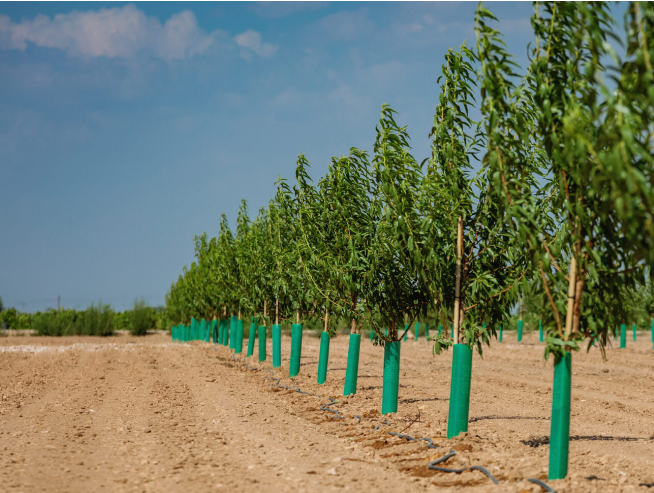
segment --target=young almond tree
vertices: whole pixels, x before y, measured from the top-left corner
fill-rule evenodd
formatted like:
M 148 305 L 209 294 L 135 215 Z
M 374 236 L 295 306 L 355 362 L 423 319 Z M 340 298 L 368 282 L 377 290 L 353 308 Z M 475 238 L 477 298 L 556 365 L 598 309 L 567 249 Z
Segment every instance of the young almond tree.
M 263 347 L 260 343 L 260 350 L 265 347 L 265 337 L 268 313 L 268 308 L 274 298 L 272 288 L 275 269 L 271 246 L 268 240 L 268 216 L 265 209 L 261 208 L 249 230 L 250 235 L 248 261 L 249 267 L 247 275 L 249 279 L 247 283 L 252 307 L 252 312 L 248 342 L 247 357 L 252 356 L 254 349 L 255 336 L 257 331 L 257 320 L 263 324 L 258 326 L 263 338 Z
M 435 338 L 434 352 L 438 354 L 441 349 L 454 345 L 448 427 L 448 439 L 468 430 L 469 406 L 473 347 L 482 353 L 482 344 L 489 344 L 500 324 L 508 317 L 520 281 L 526 274 L 526 259 L 515 245 L 515 234 L 506 221 L 502 198 L 494 186 L 491 173 L 484 167 L 473 168 L 483 143 L 479 122 L 475 122 L 469 115 L 475 108 L 476 79 L 474 70 L 475 54 L 464 45 L 458 50 L 449 49 L 442 67 L 441 90 L 432 129 L 432 156 L 428 161 L 420 199 L 421 231 L 414 235 L 414 246 L 417 268 L 428 286 L 441 324 L 446 329 Z
M 362 321 L 365 314 L 364 305 L 360 300 L 363 290 L 371 228 L 375 223 L 375 218 L 370 215 L 370 167 L 365 153 L 353 148 L 347 157 L 333 158 L 326 175 L 319 182 L 317 189 L 313 187 L 307 172 L 308 163 L 303 155 L 298 159 L 296 196 L 298 215 L 298 239 L 296 243 L 301 264 L 306 270 L 307 287 L 314 292 L 313 298 L 325 309 L 325 329 L 321 338 L 321 347 L 329 344 L 328 323 L 330 312 L 351 322 L 351 329 L 344 391 L 344 395 L 356 394 Z M 327 364 L 326 359 L 319 362 L 319 383 L 323 383 Z M 328 356 L 328 350 L 320 353 Z
M 281 326 L 280 321 L 290 321 L 296 325 L 296 342 L 301 333 L 300 323 L 312 312 L 313 304 L 310 290 L 305 289 L 305 271 L 302 269 L 295 245 L 297 241 L 297 223 L 298 211 L 290 189 L 285 180 L 280 177 L 275 199 L 270 201 L 268 212 L 269 218 L 269 236 L 275 271 L 275 275 L 272 286 L 275 298 L 275 323 L 273 327 L 273 367 L 281 367 Z
M 414 238 L 422 220 L 417 211 L 422 176 L 420 166 L 409 152 L 409 138 L 405 127 L 399 127 L 394 119 L 394 111 L 384 104 L 377 131 L 372 170 L 373 181 L 370 187 L 372 223 L 368 233 L 369 241 L 363 299 L 370 314 L 376 314 L 389 331 L 387 336 L 376 321 L 376 317 L 371 317 L 371 324 L 384 346 L 384 373 L 382 413 L 397 412 L 401 339 L 418 315 L 425 315 L 431 296 L 416 267 Z
M 222 345 L 229 345 L 229 349 L 235 349 L 236 313 L 240 299 L 240 282 L 234 247 L 234 238 L 225 214 L 221 214 L 220 231 L 216 243 L 216 254 L 210 256 L 212 277 L 217 285 L 221 287 L 221 300 L 223 304 L 223 318 Z
M 496 189 L 501 190 L 521 247 L 529 254 L 532 266 L 542 277 L 542 294 L 550 305 L 550 319 L 546 321 L 546 355 L 554 354 L 554 385 L 551 426 L 549 479 L 561 479 L 567 475 L 570 419 L 571 353 L 585 337 L 603 351 L 610 331 L 625 317 L 624 293 L 643 275 L 642 263 L 652 260 L 652 110 L 652 100 L 632 94 L 638 84 L 632 74 L 645 71 L 654 42 L 651 26 L 652 8 L 644 4 L 631 4 L 627 21 L 627 61 L 622 64 L 610 47 L 617 28 L 606 3 L 549 3 L 536 6 L 532 22 L 536 36 L 529 69 L 523 85 L 516 86 L 510 56 L 505 52 L 499 33 L 489 25 L 495 18 L 485 9 L 478 10 L 478 47 L 483 75 L 483 106 L 488 142 L 486 164 L 493 170 Z M 648 11 L 650 26 L 644 27 L 642 9 Z M 521 151 L 530 147 L 536 150 L 532 156 Z M 651 84 L 641 89 L 653 96 Z M 538 175 L 539 187 L 528 180 Z
M 236 355 L 242 352 L 244 329 L 243 313 L 253 316 L 259 301 L 260 289 L 256 277 L 257 262 L 256 255 L 256 240 L 254 228 L 250 221 L 247 203 L 243 198 L 239 211 L 237 222 L 237 235 L 235 240 L 234 249 L 240 287 L 239 292 L 240 296 L 236 332 L 235 351 Z M 254 340 L 250 337 L 248 344 L 248 353 L 251 339 L 253 345 Z

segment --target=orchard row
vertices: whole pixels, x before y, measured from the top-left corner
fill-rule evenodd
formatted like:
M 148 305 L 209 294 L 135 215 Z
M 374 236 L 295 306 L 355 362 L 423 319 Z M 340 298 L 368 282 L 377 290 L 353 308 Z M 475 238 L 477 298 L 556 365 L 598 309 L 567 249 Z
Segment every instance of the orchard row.
M 245 200 L 241 204 L 235 235 L 222 215 L 218 237 L 195 237 L 196 260 L 172 286 L 166 303 L 175 322 L 186 326 L 193 319 L 219 319 L 221 328 L 229 318 L 256 317 L 260 326 L 273 325 L 273 348 L 282 320 L 299 325 L 321 318 L 325 331 L 320 341 L 328 341 L 336 320 L 346 320 L 352 329 L 347 374 L 355 389 L 361 328 L 364 324 L 374 332 L 376 342 L 384 347 L 384 413 L 396 410 L 401 340 L 412 323 L 434 312 L 443 330 L 431 336 L 435 353 L 454 346 L 448 437 L 467 430 L 472 351 L 490 343 L 517 303 L 529 296 L 545 332 L 545 356 L 555 355 L 550 449 L 550 479 L 561 479 L 567 475 L 570 416 L 571 354 L 583 340 L 603 351 L 614 328 L 630 320 L 634 291 L 652 291 L 647 278 L 654 259 L 654 6 L 646 3 L 630 3 L 620 27 L 607 3 L 536 3 L 531 21 L 535 38 L 528 48 L 529 64 L 523 71 L 507 51 L 493 15 L 481 5 L 475 13 L 476 43 L 447 51 L 439 80 L 440 89 L 431 134 L 431 156 L 420 162 L 411 153 L 408 133 L 389 106 L 383 105 L 372 153 L 352 147 L 347 155 L 332 159 L 324 176 L 313 182 L 305 155 L 298 157 L 294 182 L 279 178 L 275 196 L 251 220 Z

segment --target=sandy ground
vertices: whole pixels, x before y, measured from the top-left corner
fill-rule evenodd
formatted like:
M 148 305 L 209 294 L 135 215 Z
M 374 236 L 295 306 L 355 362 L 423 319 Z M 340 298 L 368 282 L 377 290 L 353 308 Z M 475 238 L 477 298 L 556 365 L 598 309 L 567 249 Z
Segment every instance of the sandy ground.
M 446 439 L 451 353 L 433 357 L 428 342 L 410 340 L 402 346 L 400 408 L 396 416 L 380 417 L 383 352 L 363 338 L 358 395 L 342 398 L 348 336 L 332 339 L 328 380 L 322 387 L 316 384 L 319 340 L 305 332 L 301 375 L 291 380 L 287 378 L 290 337 L 284 336 L 282 368 L 275 373 L 283 386 L 298 386 L 312 396 L 270 385 L 270 360 L 260 365 L 252 356 L 249 369 L 226 348 L 203 343 L 172 343 L 163 333 L 140 338 L 123 335 L 105 339 L 85 337 L 49 338 L 9 336 L 0 339 L 0 492 L 165 491 L 445 491 L 536 492 L 542 489 L 526 480 L 530 478 L 547 479 L 552 363 L 543 361 L 543 347 L 531 333 L 518 345 L 513 333 L 505 333 L 504 342 L 474 357 L 469 434 L 450 441 Z M 625 350 L 609 349 L 604 363 L 598 350 L 574 354 L 569 478 L 548 483 L 559 492 L 654 491 L 654 353 L 649 333 L 642 332 Z M 430 470 L 426 465 L 452 449 L 458 453 L 443 465 L 447 467 L 484 466 L 500 481 L 497 487 L 479 471 L 450 474 Z M 439 449 L 428 449 L 426 441 L 413 442 L 388 434 L 389 430 L 432 439 Z M 345 420 L 321 409 L 332 397 L 340 402 L 332 406 Z

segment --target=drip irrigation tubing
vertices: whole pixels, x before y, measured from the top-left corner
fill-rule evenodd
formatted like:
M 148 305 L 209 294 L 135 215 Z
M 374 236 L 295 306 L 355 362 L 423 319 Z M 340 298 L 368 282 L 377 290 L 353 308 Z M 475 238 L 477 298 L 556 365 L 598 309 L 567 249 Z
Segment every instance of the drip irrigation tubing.
M 450 450 L 446 455 L 428 464 L 428 468 L 439 472 L 460 474 L 468 470 L 476 470 L 481 472 L 495 484 L 499 484 L 498 480 L 487 470 L 481 466 L 469 466 L 459 469 L 454 469 L 436 466 L 445 462 L 456 455 L 456 451 Z M 280 384 L 280 378 L 275 377 L 275 373 L 271 369 L 249 365 L 247 360 L 243 359 L 242 362 L 247 370 L 264 370 L 272 375 L 272 377 L 265 375 L 264 378 L 272 381 L 271 386 L 293 391 L 306 395 L 313 396 L 317 398 L 322 399 L 319 395 L 308 392 L 302 391 L 299 386 L 295 387 L 284 386 Z M 415 438 L 409 435 L 390 431 L 388 434 L 394 436 L 414 442 L 425 441 L 428 443 L 427 447 L 431 449 L 436 449 L 440 447 L 434 445 L 432 439 L 427 437 Z M 341 416 L 338 410 L 328 408 L 340 402 L 330 397 L 329 397 L 330 402 L 320 406 L 320 410 L 334 413 L 333 419 L 346 419 L 346 416 Z M 529 477 L 528 481 L 539 486 L 549 493 L 557 493 L 555 490 L 542 481 Z M 240 362 L 232 353 L 231 357 L 234 362 Z M 360 422 L 364 419 L 357 415 L 354 415 Z M 384 424 L 375 427 L 372 431 L 376 431 Z M 386 425 L 391 426 L 390 421 L 384 420 Z M 366 418 L 365 418 L 366 421 L 377 421 Z M 218 347 L 214 346 L 214 352 Z

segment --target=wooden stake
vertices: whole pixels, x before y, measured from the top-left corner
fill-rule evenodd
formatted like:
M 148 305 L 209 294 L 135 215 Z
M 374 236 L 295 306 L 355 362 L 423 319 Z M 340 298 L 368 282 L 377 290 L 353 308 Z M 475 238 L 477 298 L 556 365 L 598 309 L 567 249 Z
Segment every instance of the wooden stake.
M 567 306 L 566 316 L 565 335 L 566 337 L 570 336 L 572 331 L 574 310 L 575 303 L 576 287 L 576 260 L 573 254 L 570 265 L 569 280 L 569 284 Z
M 463 226 L 461 215 L 458 219 L 457 238 L 457 254 L 456 273 L 455 296 L 454 308 L 453 339 L 455 344 L 459 343 L 461 317 L 460 316 L 460 301 L 461 279 L 461 270 L 463 246 Z

